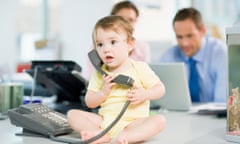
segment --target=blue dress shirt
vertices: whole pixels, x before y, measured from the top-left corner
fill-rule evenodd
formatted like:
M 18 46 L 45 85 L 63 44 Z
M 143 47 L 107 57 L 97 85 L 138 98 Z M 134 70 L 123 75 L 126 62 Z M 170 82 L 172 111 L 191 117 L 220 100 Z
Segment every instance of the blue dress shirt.
M 197 67 L 199 75 L 200 98 L 200 102 L 226 102 L 227 94 L 227 45 L 222 42 L 214 38 L 207 36 L 203 39 L 203 40 L 201 48 L 199 50 L 193 57 L 197 62 Z M 179 47 L 177 45 L 173 47 L 168 49 L 162 56 L 160 60 L 160 62 L 181 62 L 185 63 L 187 74 L 189 79 L 189 64 L 188 60 L 189 58 L 184 55 Z

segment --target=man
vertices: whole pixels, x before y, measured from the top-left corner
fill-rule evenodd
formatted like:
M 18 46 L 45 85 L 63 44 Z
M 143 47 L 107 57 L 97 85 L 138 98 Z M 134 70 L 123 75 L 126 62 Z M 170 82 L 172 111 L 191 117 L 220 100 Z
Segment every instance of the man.
M 199 11 L 193 8 L 185 8 L 178 11 L 173 20 L 173 27 L 176 37 L 177 41 L 177 45 L 171 48 L 164 53 L 161 58 L 161 62 L 181 62 L 185 63 L 189 79 L 189 88 L 191 96 L 193 102 L 225 102 L 227 95 L 226 85 L 227 81 L 226 79 L 227 57 L 227 49 L 225 44 L 218 40 L 212 37 L 206 35 L 206 28 L 203 22 L 202 17 Z

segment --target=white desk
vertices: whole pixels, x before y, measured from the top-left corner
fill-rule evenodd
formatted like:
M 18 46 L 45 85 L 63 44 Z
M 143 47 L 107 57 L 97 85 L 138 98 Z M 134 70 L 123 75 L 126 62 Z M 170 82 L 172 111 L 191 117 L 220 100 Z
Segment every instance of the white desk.
M 218 118 L 215 116 L 210 116 L 193 114 L 181 112 L 169 112 L 165 114 L 165 115 L 167 119 L 167 126 L 164 131 L 164 132 L 160 134 L 156 137 L 159 142 L 169 144 L 234 144 L 229 142 L 228 143 L 225 139 L 226 125 L 226 118 Z
M 236 144 L 225 140 L 226 124 L 226 118 L 217 118 L 214 116 L 206 116 L 191 114 L 184 112 L 168 112 L 163 114 L 167 117 L 167 126 L 164 131 L 145 144 L 159 144 L 157 143 L 166 144 Z M 45 138 L 15 136 L 15 133 L 21 132 L 21 128 L 16 127 L 10 124 L 9 119 L 5 120 L 0 120 L 0 133 L 1 143 L 6 144 L 59 144 L 59 142 L 55 142 Z

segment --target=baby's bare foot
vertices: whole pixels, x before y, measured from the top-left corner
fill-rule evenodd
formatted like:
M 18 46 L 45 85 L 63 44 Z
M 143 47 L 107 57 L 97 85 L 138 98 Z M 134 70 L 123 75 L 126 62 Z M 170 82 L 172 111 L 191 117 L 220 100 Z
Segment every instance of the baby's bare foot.
M 93 137 L 97 134 L 99 134 L 97 132 L 83 131 L 81 133 L 82 140 L 87 140 Z M 105 135 L 106 136 L 103 136 L 95 141 L 90 144 L 100 144 L 109 143 L 111 140 L 109 136 Z
M 83 131 L 82 130 L 81 135 L 82 140 L 86 140 L 94 136 L 91 132 L 87 131 Z
M 118 138 L 114 140 L 111 144 L 128 144 L 128 143 L 127 139 L 123 138 Z

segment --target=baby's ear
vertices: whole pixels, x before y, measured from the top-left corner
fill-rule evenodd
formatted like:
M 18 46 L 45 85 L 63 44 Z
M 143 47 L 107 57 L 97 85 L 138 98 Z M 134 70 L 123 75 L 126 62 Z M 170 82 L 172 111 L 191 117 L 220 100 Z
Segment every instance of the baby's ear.
M 130 52 L 133 51 L 134 47 L 135 49 L 135 40 L 130 40 L 128 41 L 129 49 Z

